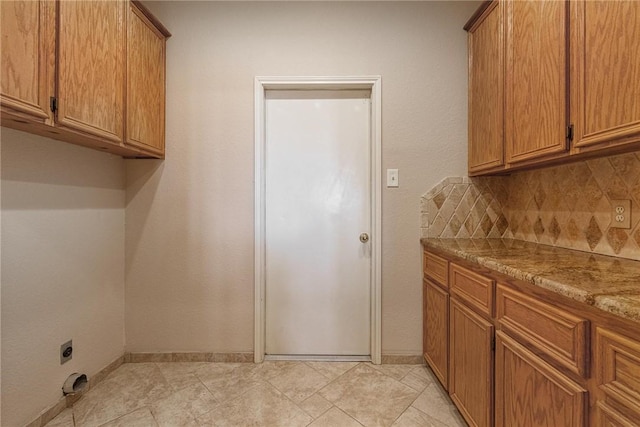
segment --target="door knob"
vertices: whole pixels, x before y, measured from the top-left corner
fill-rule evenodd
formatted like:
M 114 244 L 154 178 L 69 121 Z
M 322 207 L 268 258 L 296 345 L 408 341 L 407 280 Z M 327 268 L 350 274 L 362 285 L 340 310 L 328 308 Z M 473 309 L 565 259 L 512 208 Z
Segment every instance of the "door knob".
M 367 243 L 369 240 L 369 235 L 366 233 L 362 233 L 359 237 L 360 241 L 363 243 Z

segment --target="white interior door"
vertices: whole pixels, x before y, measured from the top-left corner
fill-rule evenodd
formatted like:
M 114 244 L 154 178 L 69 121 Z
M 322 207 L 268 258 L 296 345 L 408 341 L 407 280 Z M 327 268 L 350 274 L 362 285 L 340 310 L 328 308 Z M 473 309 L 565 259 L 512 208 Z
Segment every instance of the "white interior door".
M 274 90 L 266 92 L 265 109 L 265 353 L 271 355 L 369 355 L 371 351 L 371 241 L 361 242 L 361 233 L 371 233 L 371 108 L 370 91 L 359 90 L 334 91 L 322 90 L 296 91 Z

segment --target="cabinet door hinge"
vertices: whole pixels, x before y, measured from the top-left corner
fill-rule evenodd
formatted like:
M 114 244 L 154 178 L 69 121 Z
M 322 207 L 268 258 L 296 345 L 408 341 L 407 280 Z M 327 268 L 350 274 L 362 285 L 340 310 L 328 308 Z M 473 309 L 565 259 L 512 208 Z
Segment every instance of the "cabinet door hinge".
M 571 125 L 567 126 L 566 133 L 566 138 L 568 141 L 572 141 L 573 140 L 574 130 L 574 126 L 573 124 L 569 124 Z
M 567 126 L 566 131 L 565 150 L 569 151 L 571 147 L 571 143 L 573 139 L 574 133 L 574 126 L 575 125 L 571 124 Z
M 55 97 L 50 97 L 50 108 L 51 112 L 55 113 L 57 111 L 58 107 L 57 102 L 57 98 Z

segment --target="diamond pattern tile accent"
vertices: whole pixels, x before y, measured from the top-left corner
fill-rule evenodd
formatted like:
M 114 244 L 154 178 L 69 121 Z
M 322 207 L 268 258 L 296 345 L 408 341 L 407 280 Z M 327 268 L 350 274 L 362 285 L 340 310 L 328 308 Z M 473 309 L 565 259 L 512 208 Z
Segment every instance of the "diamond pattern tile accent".
M 640 152 L 588 160 L 564 165 L 514 173 L 509 176 L 482 177 L 478 178 L 454 177 L 446 178 L 422 196 L 421 210 L 421 236 L 467 238 L 506 237 L 535 242 L 640 260 L 640 214 L 632 213 L 632 226 L 630 230 L 609 228 L 611 199 L 632 199 L 632 211 L 640 208 Z
M 500 214 L 495 224 L 497 228 L 500 235 L 504 235 L 508 229 L 509 228 L 509 224 L 506 218 L 503 214 Z
M 615 173 L 610 161 L 608 158 L 597 158 L 586 161 L 588 165 L 591 170 L 593 176 L 596 180 L 599 187 L 604 189 L 608 188 L 611 179 Z
M 603 234 L 595 218 L 596 217 L 592 217 L 586 230 L 585 234 L 587 242 L 592 251 L 596 247 L 602 238 Z
M 633 234 L 633 238 L 639 248 L 640 246 L 640 228 L 638 228 Z
M 631 186 L 630 191 L 630 195 L 633 200 L 640 205 L 640 179 L 639 179 Z
M 488 236 L 493 226 L 493 223 L 490 218 L 488 214 L 485 214 L 481 221 L 480 226 L 485 236 Z
M 441 192 L 440 191 L 433 199 L 433 200 L 439 210 L 441 208 L 446 200 L 446 196 Z
M 570 241 L 574 241 L 578 240 L 579 236 L 579 229 L 575 221 L 575 219 L 571 218 L 568 223 L 567 226 L 567 235 Z
M 536 205 L 538 209 L 541 209 L 546 199 L 546 194 L 544 189 L 542 185 L 538 185 L 537 189 L 534 194 L 534 200 Z
M 533 241 L 534 234 L 533 233 L 533 227 L 531 223 L 531 222 L 527 216 L 526 215 L 524 219 L 522 222 L 520 227 L 522 239 L 525 240 Z
M 549 225 L 549 232 L 551 236 L 554 243 L 557 241 L 561 231 L 559 224 L 555 216 L 554 216 L 551 221 Z
M 457 213 L 454 213 L 454 214 L 450 222 L 449 221 L 449 226 L 454 234 L 455 235 L 457 235 L 460 230 L 462 226 L 462 224 L 459 218 L 458 217 Z
M 473 235 L 474 232 L 478 224 L 475 220 L 473 215 L 469 215 L 465 221 L 464 226 L 465 229 L 468 235 Z
M 594 205 L 603 197 L 603 193 L 595 178 L 591 177 L 586 183 L 583 193 L 583 200 L 586 202 L 587 206 Z
M 614 176 L 611 181 L 611 185 L 607 188 L 606 193 L 609 198 L 615 200 L 624 198 L 630 193 L 626 185 L 621 176 Z
M 581 197 L 580 185 L 577 183 L 573 177 L 569 177 L 567 183 L 567 187 L 563 188 L 562 195 L 563 200 L 566 205 L 568 211 L 573 211 L 575 208 L 578 201 Z
M 534 224 L 533 229 L 533 230 L 537 238 L 539 242 L 543 233 L 544 235 L 545 229 L 543 225 L 542 220 L 539 216 Z
M 633 154 L 625 156 L 614 156 L 609 158 L 612 166 L 617 176 L 621 177 L 627 185 L 630 185 L 637 181 L 640 176 L 640 161 L 637 156 L 637 152 Z
M 579 162 L 568 165 L 568 168 L 571 172 L 574 178 L 576 183 L 580 184 L 586 182 L 591 175 L 591 171 L 586 162 Z
M 625 245 L 628 239 L 628 236 L 624 229 L 614 228 L 610 228 L 607 233 L 607 240 L 613 250 L 615 254 L 619 254 L 622 249 Z
M 547 198 L 547 205 L 543 211 L 562 211 L 566 210 L 566 205 L 565 201 L 564 192 L 560 185 L 558 181 L 554 181 L 549 184 L 548 190 L 549 194 Z M 559 178 L 562 183 L 566 182 L 568 180 L 564 178 Z
M 518 215 L 513 215 L 507 220 L 507 224 L 511 232 L 514 236 L 518 233 L 520 226 L 520 216 Z

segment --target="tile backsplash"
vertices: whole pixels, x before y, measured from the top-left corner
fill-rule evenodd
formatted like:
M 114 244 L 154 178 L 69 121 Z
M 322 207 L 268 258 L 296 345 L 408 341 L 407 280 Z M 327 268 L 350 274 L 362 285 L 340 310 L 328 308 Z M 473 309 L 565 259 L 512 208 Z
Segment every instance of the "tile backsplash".
M 421 201 L 421 237 L 461 238 L 511 237 L 507 218 L 504 214 L 508 200 L 507 181 L 502 177 L 473 178 L 463 177 L 449 177 L 444 179 L 428 192 L 423 195 Z
M 640 210 L 636 215 L 635 210 L 640 209 L 640 153 L 631 153 L 609 157 L 600 158 L 530 171 L 516 172 L 508 176 L 470 178 L 466 177 L 447 177 L 421 197 L 421 237 L 462 238 L 505 237 L 602 254 L 640 260 Z M 631 229 L 612 228 L 612 200 L 631 200 Z

